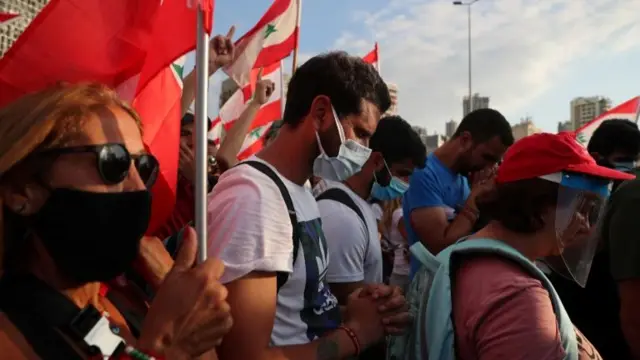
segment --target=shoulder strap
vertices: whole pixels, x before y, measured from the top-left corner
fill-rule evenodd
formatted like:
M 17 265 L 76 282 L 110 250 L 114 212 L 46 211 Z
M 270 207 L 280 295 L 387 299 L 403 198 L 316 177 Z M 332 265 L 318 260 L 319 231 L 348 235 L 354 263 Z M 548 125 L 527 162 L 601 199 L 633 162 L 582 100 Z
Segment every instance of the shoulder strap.
M 292 242 L 293 240 L 293 260 L 292 264 L 295 265 L 299 248 L 300 230 L 294 205 L 292 199 L 286 186 L 280 178 L 270 167 L 259 161 L 246 161 L 237 165 L 245 164 L 250 166 L 268 176 L 276 185 L 280 191 L 288 211 L 293 231 Z M 289 274 L 285 272 L 277 272 L 277 289 L 279 290 L 286 282 L 288 280 Z
M 346 191 L 342 189 L 333 187 L 327 190 L 322 193 L 316 197 L 316 201 L 329 200 L 335 201 L 341 203 L 346 206 L 350 209 L 355 212 L 362 222 L 365 229 L 368 234 L 368 229 L 366 221 L 363 213 L 360 208 Z M 365 257 L 368 251 L 369 243 L 367 241 L 365 251 Z
M 26 276 L 13 276 L 4 274 L 0 282 L 0 307 L 2 311 L 25 338 L 41 359 L 62 359 L 79 360 L 83 359 L 61 335 L 58 330 L 71 323 L 76 316 L 80 313 L 80 309 L 72 302 L 61 294 L 50 288 L 38 279 L 30 275 Z
M 348 193 L 342 189 L 338 188 L 330 188 L 322 193 L 316 197 L 316 201 L 327 200 L 332 200 L 343 204 L 355 212 L 362 221 L 366 229 L 366 223 L 364 215 L 358 205 L 354 201 Z

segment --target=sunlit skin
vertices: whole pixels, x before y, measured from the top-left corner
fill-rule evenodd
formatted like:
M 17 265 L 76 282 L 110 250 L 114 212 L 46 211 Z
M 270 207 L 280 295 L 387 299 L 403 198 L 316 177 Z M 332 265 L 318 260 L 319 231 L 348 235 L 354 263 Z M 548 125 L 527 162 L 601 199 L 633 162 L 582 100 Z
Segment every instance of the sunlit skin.
M 132 163 L 128 176 L 121 183 L 110 185 L 105 184 L 100 175 L 96 166 L 96 155 L 92 152 L 57 156 L 43 177 L 49 188 L 70 188 L 93 192 L 119 192 L 145 190 L 145 185 Z M 124 144 L 131 154 L 138 154 L 145 152 L 139 127 L 135 120 L 125 111 L 117 106 L 102 110 L 99 115 L 92 115 L 82 124 L 80 131 L 65 147 L 119 143 Z M 58 270 L 42 244 L 36 240 L 29 264 L 30 271 L 50 285 L 64 293 L 82 308 L 90 303 L 100 309 L 104 309 L 104 300 L 98 302 L 99 283 L 91 283 L 76 287 Z M 36 214 L 46 201 L 49 191 L 35 182 L 30 182 L 7 197 L 7 205 L 13 208 L 19 208 L 21 204 L 26 204 L 24 215 Z M 109 308 L 113 320 L 124 325 L 124 320 L 115 308 Z M 131 336 L 125 331 L 124 337 Z

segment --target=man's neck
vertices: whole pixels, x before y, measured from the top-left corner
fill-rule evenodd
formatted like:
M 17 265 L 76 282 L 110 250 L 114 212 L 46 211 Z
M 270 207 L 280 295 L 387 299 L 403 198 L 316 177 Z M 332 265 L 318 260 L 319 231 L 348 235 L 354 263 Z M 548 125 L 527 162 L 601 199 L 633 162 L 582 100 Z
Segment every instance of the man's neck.
M 457 145 L 455 142 L 455 138 L 446 142 L 435 150 L 433 154 L 435 155 L 440 162 L 454 173 L 456 174 L 459 173 L 459 169 L 457 167 L 457 158 L 458 156 Z
M 365 183 L 364 179 L 360 178 L 359 174 L 352 176 L 343 182 L 351 190 L 361 198 L 365 200 L 365 201 L 369 199 L 371 189 L 369 187 L 371 182 L 367 181 Z
M 302 186 L 311 176 L 313 171 L 312 166 L 312 160 L 318 154 L 310 155 L 311 144 L 315 144 L 315 138 L 306 141 L 300 137 L 306 136 L 284 126 L 280 131 L 276 139 L 267 147 L 258 154 L 258 157 L 272 165 L 282 176 L 295 183 Z M 301 147 L 297 144 L 305 144 Z

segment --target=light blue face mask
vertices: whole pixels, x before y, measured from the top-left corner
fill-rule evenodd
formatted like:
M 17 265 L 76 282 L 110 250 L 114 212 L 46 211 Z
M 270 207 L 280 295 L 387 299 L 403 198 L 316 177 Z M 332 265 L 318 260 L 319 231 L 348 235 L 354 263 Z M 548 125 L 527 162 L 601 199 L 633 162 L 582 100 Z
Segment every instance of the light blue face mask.
M 321 153 L 314 161 L 313 168 L 313 174 L 324 179 L 332 181 L 343 181 L 359 172 L 368 159 L 372 150 L 364 146 L 351 139 L 345 140 L 344 130 L 338 119 L 336 112 L 332 107 L 333 116 L 337 126 L 341 142 L 339 151 L 336 157 L 332 157 L 328 156 L 322 145 L 318 133 L 316 132 L 317 143 Z
M 618 162 L 613 162 L 614 168 L 619 171 L 627 172 L 631 172 L 635 170 L 637 166 L 636 162 L 634 161 L 622 161 Z
M 405 193 L 409 186 L 406 182 L 395 176 L 392 176 L 389 185 L 385 186 L 380 185 L 374 173 L 374 181 L 371 192 L 371 197 L 381 201 L 386 201 L 395 199 L 401 197 Z M 391 176 L 391 173 L 385 161 L 384 165 L 386 169 Z

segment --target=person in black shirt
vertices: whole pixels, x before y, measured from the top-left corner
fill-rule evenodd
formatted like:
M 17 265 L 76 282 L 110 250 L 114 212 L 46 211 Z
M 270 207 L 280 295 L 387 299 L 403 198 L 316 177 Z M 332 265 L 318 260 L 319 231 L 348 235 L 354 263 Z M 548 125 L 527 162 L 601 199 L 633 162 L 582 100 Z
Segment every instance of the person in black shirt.
M 593 260 L 591 271 L 585 288 L 581 288 L 573 281 L 554 273 L 549 276 L 575 326 L 580 329 L 591 342 L 605 360 L 629 359 L 640 358 L 632 355 L 632 346 L 640 347 L 640 335 L 630 336 L 633 331 L 624 331 L 625 314 L 630 309 L 621 308 L 621 304 L 629 303 L 630 298 L 625 300 L 625 283 L 632 282 L 640 290 L 640 243 L 637 238 L 640 234 L 640 223 L 637 219 L 630 221 L 625 220 L 640 213 L 640 181 L 632 180 L 627 184 L 614 183 L 608 206 L 602 223 L 600 248 Z M 640 153 L 640 132 L 636 124 L 628 120 L 614 119 L 605 121 L 594 131 L 587 148 L 598 164 L 623 171 L 632 172 L 636 168 L 635 163 Z M 630 308 L 640 320 L 640 307 L 636 301 Z M 623 264 L 635 264 L 635 269 L 623 266 Z M 633 229 L 623 224 L 635 224 Z

